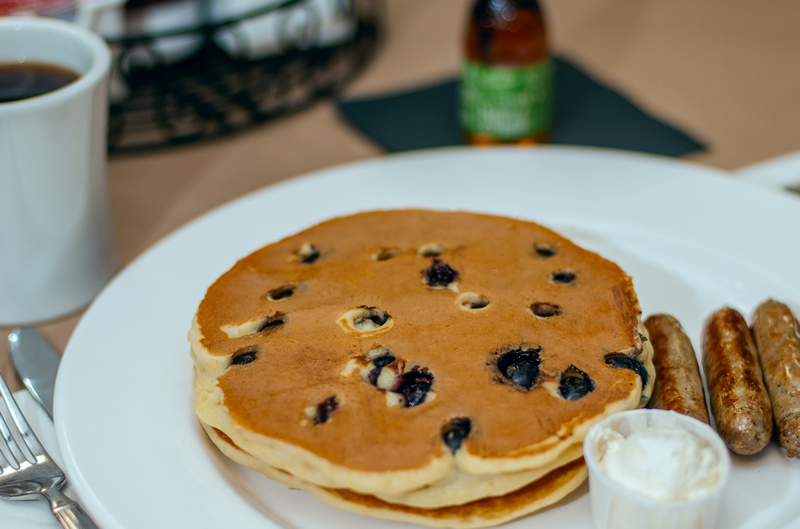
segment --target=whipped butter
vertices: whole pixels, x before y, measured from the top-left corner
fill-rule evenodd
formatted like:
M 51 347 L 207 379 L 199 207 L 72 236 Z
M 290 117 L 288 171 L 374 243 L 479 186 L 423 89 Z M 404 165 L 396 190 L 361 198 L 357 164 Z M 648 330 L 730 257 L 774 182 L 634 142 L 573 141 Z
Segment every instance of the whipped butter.
M 604 427 L 596 437 L 599 470 L 611 480 L 622 486 L 654 500 L 667 502 L 691 500 L 706 493 L 716 487 L 720 479 L 720 465 L 714 449 L 693 433 L 682 429 L 666 428 L 651 428 L 633 432 L 626 437 L 614 429 Z
M 726 445 L 719 436 L 708 424 L 676 412 L 658 409 L 638 409 L 614 413 L 595 424 L 588 431 L 584 441 L 584 457 L 588 468 L 592 511 L 596 529 L 714 529 L 721 499 L 730 471 L 730 459 Z

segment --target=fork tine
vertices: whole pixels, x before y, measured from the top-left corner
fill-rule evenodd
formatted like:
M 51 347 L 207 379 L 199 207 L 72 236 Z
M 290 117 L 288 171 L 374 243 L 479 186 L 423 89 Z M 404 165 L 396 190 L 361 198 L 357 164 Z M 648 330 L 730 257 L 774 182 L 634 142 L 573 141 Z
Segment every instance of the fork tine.
M 19 468 L 21 462 L 26 461 L 27 458 L 20 449 L 16 440 L 8 426 L 5 417 L 0 413 L 0 433 L 6 449 L 4 452 L 0 443 L 0 452 L 13 468 Z
M 0 375 L 0 393 L 21 436 L 28 449 L 37 460 L 42 457 L 49 457 L 22 413 L 15 400 L 2 375 Z M 25 458 L 24 456 L 22 460 L 18 458 L 18 462 L 22 463 Z
M 79 529 L 99 529 L 79 504 L 59 491 L 65 480 L 64 472 L 49 456 L 36 437 L 14 399 L 2 375 L 0 375 L 0 394 L 5 402 L 8 413 L 0 413 L 0 428 L 10 451 L 21 448 L 10 431 L 15 426 L 27 449 L 35 455 L 35 461 L 22 456 L 17 467 L 12 465 L 8 455 L 1 449 L 4 443 L 0 443 L 0 481 L 3 485 L 3 497 L 11 499 L 25 499 L 30 496 L 47 501 L 53 514 L 64 528 Z M 13 417 L 14 425 L 10 427 L 6 415 Z
M 8 469 L 14 470 L 14 467 L 10 463 L 7 457 L 3 451 L 0 451 L 0 478 Z

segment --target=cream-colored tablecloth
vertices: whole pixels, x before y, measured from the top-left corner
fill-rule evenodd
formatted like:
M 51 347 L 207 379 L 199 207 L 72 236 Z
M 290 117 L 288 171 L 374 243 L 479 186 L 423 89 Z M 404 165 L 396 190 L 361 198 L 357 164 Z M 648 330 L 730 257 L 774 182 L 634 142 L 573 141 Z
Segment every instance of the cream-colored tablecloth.
M 689 157 L 695 162 L 731 170 L 800 149 L 800 34 L 797 30 L 800 2 L 785 0 L 762 2 L 743 0 L 541 0 L 549 26 L 553 51 L 569 57 L 598 79 L 615 87 L 644 108 L 708 144 L 708 151 Z M 115 233 L 124 264 L 172 230 L 212 208 L 252 190 L 328 166 L 381 156 L 382 151 L 340 119 L 332 103 L 326 100 L 305 111 L 223 139 L 150 154 L 112 157 L 107 165 Z M 461 38 L 470 0 L 385 0 L 383 43 L 372 63 L 346 90 L 346 95 L 364 95 L 412 87 L 456 76 L 461 58 Z M 81 315 L 41 325 L 40 330 L 62 351 Z M 4 348 L 0 345 L 0 370 L 14 389 L 21 388 Z M 7 329 L 0 329 L 0 339 L 5 342 Z

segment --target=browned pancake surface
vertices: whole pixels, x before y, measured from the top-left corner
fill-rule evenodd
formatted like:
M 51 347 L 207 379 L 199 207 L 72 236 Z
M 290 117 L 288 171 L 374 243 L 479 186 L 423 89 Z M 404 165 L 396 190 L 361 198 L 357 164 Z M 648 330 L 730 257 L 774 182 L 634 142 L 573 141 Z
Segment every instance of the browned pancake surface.
M 230 366 L 219 379 L 225 406 L 235 422 L 252 431 L 301 447 L 340 466 L 371 471 L 421 468 L 443 452 L 442 427 L 456 416 L 469 418 L 473 427 L 463 446 L 473 455 L 487 458 L 525 454 L 528 447 L 551 437 L 563 427 L 578 425 L 603 412 L 607 404 L 627 398 L 638 377 L 634 372 L 605 364 L 606 354 L 635 347 L 639 309 L 630 279 L 616 264 L 580 248 L 545 227 L 513 219 L 467 213 L 406 210 L 373 212 L 334 219 L 259 250 L 239 262 L 210 287 L 196 315 L 203 335 L 202 343 L 212 354 L 231 357 L 247 349 L 257 352 L 253 363 Z M 435 399 L 410 408 L 387 406 L 385 392 L 363 381 L 359 375 L 341 375 L 349 360 L 366 354 L 375 347 L 389 348 L 395 357 L 427 369 L 434 376 Z M 491 301 L 485 310 L 464 311 L 455 301 L 459 294 L 449 289 L 433 289 L 422 282 L 421 274 L 435 259 L 416 256 L 418 247 L 435 242 L 446 250 L 437 258 L 458 272 L 458 291 L 479 293 Z M 519 347 L 540 347 L 540 377 L 530 391 L 513 386 L 496 368 L 498 352 Z M 360 306 L 377 307 L 392 316 L 395 325 L 387 332 L 361 336 L 348 333 L 336 322 L 345 311 Z M 595 390 L 576 401 L 565 400 L 544 387 L 548 381 L 556 384 L 568 366 L 576 366 L 595 382 Z M 230 338 L 221 328 L 281 312 L 286 322 L 248 336 Z M 322 425 L 308 421 L 304 410 L 334 396 L 340 405 Z M 537 318 L 528 309 L 535 301 L 558 305 L 563 312 L 555 317 Z M 319 248 L 320 256 L 310 264 L 289 257 L 306 242 Z M 279 302 L 269 301 L 266 293 L 287 283 L 296 287 L 293 295 Z M 380 262 L 371 256 L 383 248 L 399 248 L 401 254 Z M 575 280 L 565 285 L 552 280 L 553 273 L 573 272 Z M 536 244 L 553 248 L 556 255 L 544 256 L 534 250 Z

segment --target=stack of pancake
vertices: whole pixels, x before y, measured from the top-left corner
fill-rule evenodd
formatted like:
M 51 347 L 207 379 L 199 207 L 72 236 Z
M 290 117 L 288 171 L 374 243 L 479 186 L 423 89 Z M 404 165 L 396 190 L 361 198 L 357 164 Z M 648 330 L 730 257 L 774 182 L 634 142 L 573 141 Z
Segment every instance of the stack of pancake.
M 588 427 L 611 413 L 644 405 L 649 397 L 653 379 L 652 354 L 631 280 L 617 265 L 536 224 L 509 218 L 461 212 L 399 210 L 368 212 L 329 220 L 257 251 L 237 263 L 210 287 L 195 316 L 190 336 L 195 367 L 195 408 L 210 439 L 230 458 L 291 487 L 303 489 L 342 509 L 382 518 L 444 527 L 479 527 L 500 524 L 552 504 L 580 485 L 586 477 L 581 445 Z

